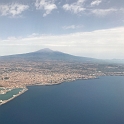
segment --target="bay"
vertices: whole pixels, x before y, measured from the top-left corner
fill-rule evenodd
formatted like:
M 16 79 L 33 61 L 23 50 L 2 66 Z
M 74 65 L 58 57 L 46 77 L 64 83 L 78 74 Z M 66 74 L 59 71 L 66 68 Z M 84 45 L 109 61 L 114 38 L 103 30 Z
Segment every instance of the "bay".
M 124 77 L 118 76 L 110 76 L 106 77 L 100 77 L 99 79 L 85 80 L 79 80 L 71 82 L 66 82 L 59 85 L 45 86 L 32 86 L 28 87 L 29 90 L 23 94 L 9 102 L 1 106 L 0 107 L 0 123 L 3 124 L 123 124 L 124 122 Z

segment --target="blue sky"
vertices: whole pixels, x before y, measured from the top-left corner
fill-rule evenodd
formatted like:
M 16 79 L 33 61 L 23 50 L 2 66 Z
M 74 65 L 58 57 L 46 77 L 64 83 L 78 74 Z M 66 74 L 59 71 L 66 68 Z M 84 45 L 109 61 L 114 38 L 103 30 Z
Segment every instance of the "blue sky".
M 60 51 L 68 53 L 75 55 L 85 56 L 95 58 L 100 58 L 104 59 L 108 58 L 112 59 L 113 58 L 124 59 L 124 54 L 123 56 L 124 50 L 124 0 L 64 0 L 8 0 L 0 0 L 0 55 L 4 55 L 17 54 L 29 52 L 38 50 L 44 48 L 49 48 Z

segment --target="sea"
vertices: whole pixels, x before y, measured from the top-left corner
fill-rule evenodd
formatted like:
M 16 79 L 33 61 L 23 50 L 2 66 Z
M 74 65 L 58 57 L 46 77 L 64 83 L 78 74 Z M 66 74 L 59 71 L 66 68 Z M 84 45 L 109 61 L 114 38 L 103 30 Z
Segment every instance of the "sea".
M 46 86 L 33 86 L 27 87 L 28 89 L 29 90 L 7 103 L 1 106 L 0 107 L 0 124 L 124 124 L 124 77 L 122 76 L 107 76 L 105 77 L 99 77 L 98 79 L 82 80 L 78 80 L 70 82 L 65 82 L 58 85 Z

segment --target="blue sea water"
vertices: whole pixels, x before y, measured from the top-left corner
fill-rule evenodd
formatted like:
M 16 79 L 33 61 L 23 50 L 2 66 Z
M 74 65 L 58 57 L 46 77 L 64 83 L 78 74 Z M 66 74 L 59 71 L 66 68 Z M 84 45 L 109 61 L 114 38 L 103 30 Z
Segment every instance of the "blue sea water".
M 71 82 L 63 83 L 59 85 L 45 86 L 32 86 L 28 87 L 29 90 L 23 94 L 11 101 L 4 105 L 0 106 L 0 124 L 123 124 L 124 122 L 124 77 L 119 76 L 119 77 L 114 76 L 112 77 L 100 77 L 99 79 L 85 80 L 79 80 Z

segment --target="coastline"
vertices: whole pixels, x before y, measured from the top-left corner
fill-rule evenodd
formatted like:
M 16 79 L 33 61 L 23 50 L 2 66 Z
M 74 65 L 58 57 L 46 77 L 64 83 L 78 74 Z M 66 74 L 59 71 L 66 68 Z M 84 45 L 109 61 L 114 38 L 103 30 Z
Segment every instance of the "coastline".
M 30 85 L 27 86 L 34 86 L 38 85 L 43 86 L 47 86 L 58 85 L 65 82 L 71 82 L 77 80 L 87 80 L 94 79 L 98 79 L 100 77 L 95 76 L 91 78 L 77 78 L 73 79 L 75 78 L 71 79 L 63 80 L 58 82 L 50 83 L 38 83 Z
M 25 86 L 25 88 L 24 86 L 22 91 L 19 91 L 19 93 L 15 95 L 14 94 L 12 98 L 11 96 L 11 98 L 7 100 L 2 100 L 4 101 L 0 100 L 0 106 L 10 101 L 24 93 L 28 90 L 27 86 L 37 86 L 35 85 L 39 86 L 37 85 L 42 86 L 48 86 L 57 85 L 61 84 L 65 82 L 71 82 L 77 80 L 89 80 L 94 79 L 98 79 L 100 78 L 95 76 L 91 78 L 78 78 L 74 79 L 64 80 L 59 82 L 49 83 L 39 83 Z M 16 88 L 15 87 L 15 89 L 16 89 Z
M 36 85 L 34 86 L 38 85 L 43 86 L 47 86 L 58 85 L 65 82 L 69 82 L 77 80 L 86 80 L 91 79 L 95 79 L 98 77 L 94 77 L 90 78 L 84 78 L 86 79 L 82 78 L 78 78 L 74 79 L 64 80 L 59 82 L 51 83 L 41 83 L 29 85 L 26 86 L 31 86 Z M 27 91 L 29 89 L 26 87 L 24 87 L 22 91 L 15 95 L 14 94 L 12 98 L 11 96 L 11 98 L 7 100 L 2 100 L 4 101 L 0 100 L 0 106 L 7 103 L 8 102 L 19 96 Z

